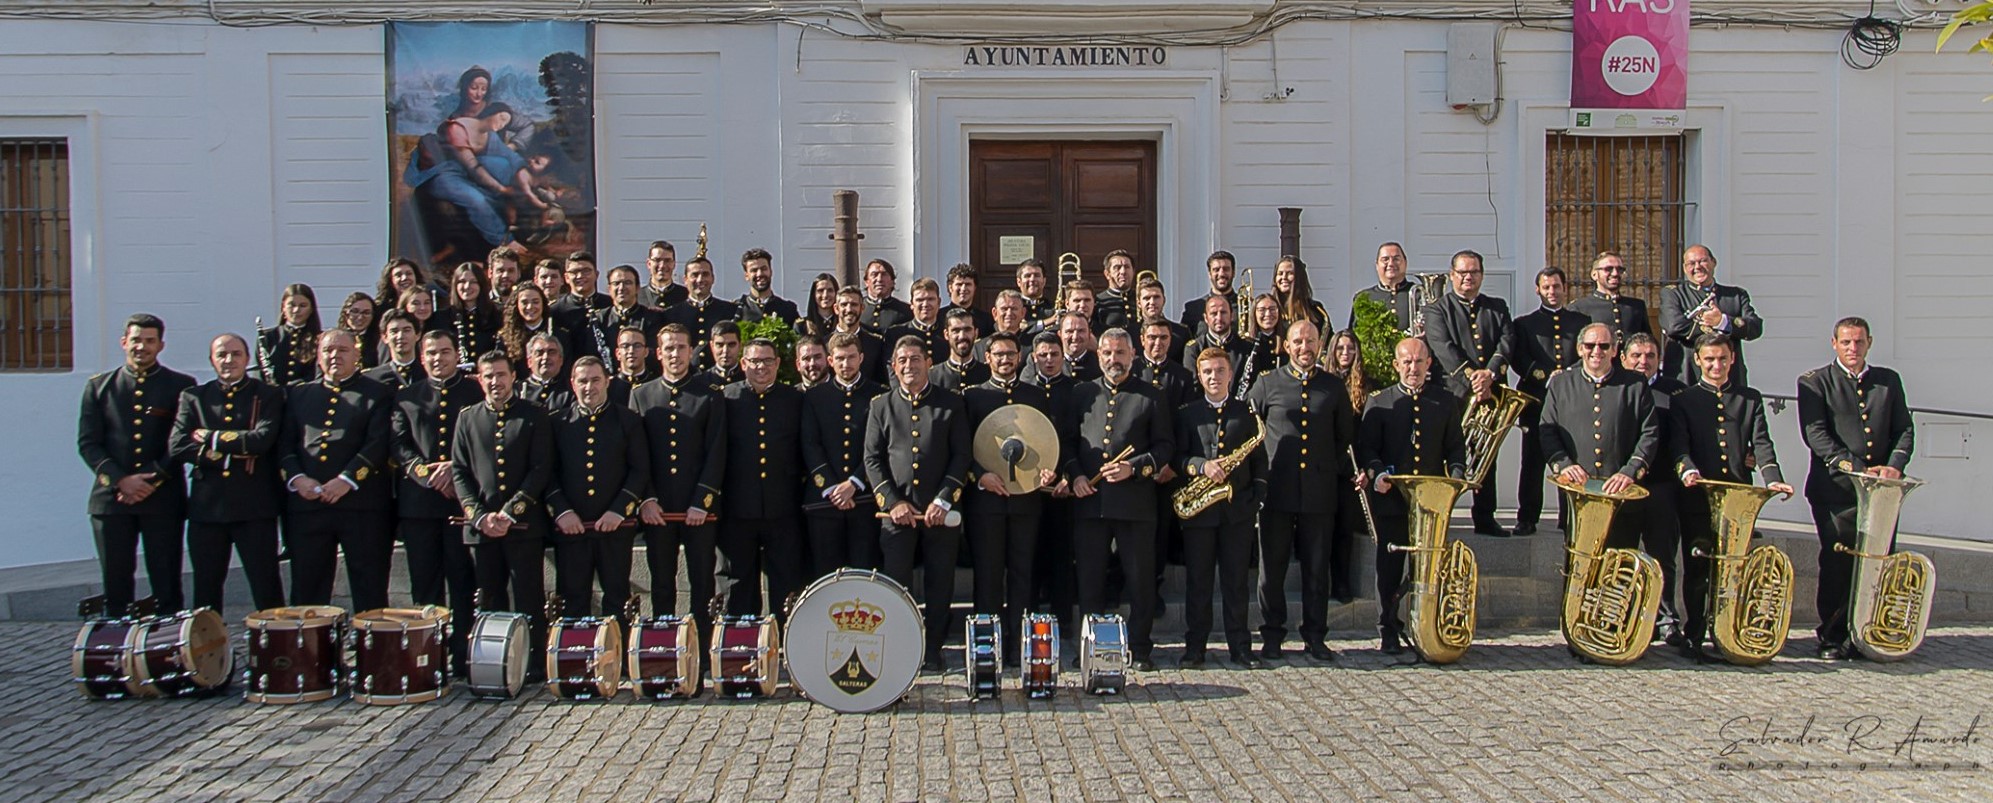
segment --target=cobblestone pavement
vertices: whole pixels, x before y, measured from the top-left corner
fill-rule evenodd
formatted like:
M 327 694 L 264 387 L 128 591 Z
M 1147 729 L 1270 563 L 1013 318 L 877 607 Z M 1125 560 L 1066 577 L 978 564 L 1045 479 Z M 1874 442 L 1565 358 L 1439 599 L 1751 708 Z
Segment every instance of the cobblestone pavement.
M 970 703 L 958 676 L 922 678 L 900 705 L 872 715 L 840 715 L 783 691 L 768 701 L 565 702 L 537 689 L 509 703 L 474 700 L 460 690 L 433 703 L 384 709 L 344 700 L 294 706 L 252 705 L 235 696 L 203 699 L 92 702 L 68 682 L 74 624 L 0 624 L 1 800 L 377 800 L 1036 799 L 1441 799 L 1984 800 L 1993 783 L 1993 628 L 1936 629 L 1912 660 L 1896 664 L 1814 661 L 1810 634 L 1796 633 L 1785 657 L 1766 667 L 1695 666 L 1662 646 L 1630 668 L 1579 665 L 1554 631 L 1501 634 L 1479 640 L 1461 663 L 1443 668 L 1410 664 L 1380 654 L 1372 641 L 1331 641 L 1344 655 L 1332 667 L 1291 656 L 1269 671 L 1240 671 L 1217 659 L 1204 671 L 1177 671 L 1174 650 L 1158 649 L 1161 670 L 1141 676 L 1123 698 L 1095 698 L 1067 688 L 1051 701 L 1026 701 L 1013 688 L 997 702 Z

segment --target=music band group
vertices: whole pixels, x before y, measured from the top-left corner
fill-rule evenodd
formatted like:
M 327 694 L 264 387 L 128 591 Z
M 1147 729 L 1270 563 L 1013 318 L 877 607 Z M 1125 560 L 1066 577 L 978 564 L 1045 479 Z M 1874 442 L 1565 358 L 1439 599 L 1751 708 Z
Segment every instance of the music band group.
M 194 571 L 191 607 L 220 609 L 231 552 L 240 558 L 257 609 L 328 605 L 342 555 L 356 610 L 387 608 L 392 548 L 404 546 L 412 601 L 451 610 L 450 662 L 463 675 L 473 610 L 534 612 L 545 598 L 544 550 L 552 548 L 561 617 L 616 616 L 630 598 L 634 545 L 645 545 L 655 614 L 684 614 L 709 633 L 716 617 L 775 614 L 812 579 L 848 567 L 878 569 L 925 600 L 925 670 L 941 670 L 958 559 L 973 565 L 973 607 L 1016 634 L 1021 616 L 1043 608 L 1066 624 L 1125 602 L 1132 669 L 1150 670 L 1163 562 L 1186 566 L 1184 666 L 1205 665 L 1215 595 L 1230 661 L 1251 669 L 1283 657 L 1292 630 L 1310 658 L 1326 662 L 1329 606 L 1354 599 L 1357 534 L 1374 533 L 1382 650 L 1451 661 L 1472 635 L 1473 557 L 1443 535 L 1455 494 L 1471 489 L 1474 530 L 1500 537 L 1493 453 L 1512 424 L 1523 428 L 1516 536 L 1537 531 L 1545 471 L 1574 501 L 1565 530 L 1593 529 L 1601 543 L 1573 546 L 1565 629 L 1578 653 L 1613 664 L 1636 658 L 1652 636 L 1703 658 L 1710 643 L 1739 660 L 1722 630 L 1780 629 L 1777 567 L 1751 563 L 1742 581 L 1724 529 L 1741 521 L 1746 549 L 1756 508 L 1725 518 L 1712 488 L 1734 483 L 1790 493 L 1770 442 L 1765 399 L 1747 384 L 1743 345 L 1764 330 L 1745 290 L 1716 282 L 1708 248 L 1687 249 L 1682 280 L 1663 289 L 1658 333 L 1642 300 L 1618 294 L 1626 267 L 1612 252 L 1594 260 L 1587 294 L 1557 267 L 1536 274 L 1539 309 L 1512 318 L 1507 302 L 1481 293 L 1481 256 L 1462 250 L 1442 275 L 1408 277 L 1404 249 L 1388 242 L 1376 252 L 1378 284 L 1357 293 L 1347 327 L 1336 331 L 1298 258 L 1282 258 L 1264 295 L 1236 285 L 1236 259 L 1222 250 L 1207 259 L 1209 287 L 1169 316 L 1164 286 L 1122 251 L 1108 255 L 1098 290 L 1065 258 L 1055 276 L 1031 259 L 987 310 L 978 306 L 977 271 L 963 264 L 895 298 L 896 268 L 875 258 L 857 288 L 818 275 L 803 306 L 771 294 L 772 257 L 756 248 L 740 259 L 748 293 L 720 300 L 703 243 L 678 284 L 675 247 L 654 242 L 644 267 L 614 266 L 601 293 L 592 255 L 524 267 L 505 249 L 430 282 L 412 261 L 389 262 L 375 294 L 354 293 L 325 328 L 311 287 L 286 287 L 275 327 L 213 339 L 207 383 L 159 365 L 166 324 L 135 314 L 122 332 L 125 366 L 91 378 L 83 393 L 78 446 L 95 482 L 89 504 L 110 612 L 131 605 L 139 544 L 158 609 L 180 611 L 182 543 Z M 1868 324 L 1848 317 L 1831 334 L 1835 360 L 1798 378 L 1799 419 L 1810 453 L 1805 491 L 1820 534 L 1819 655 L 1851 658 L 1867 623 L 1859 564 L 1890 552 L 1893 530 L 1858 545 L 1858 475 L 1903 483 L 1914 435 L 1899 375 L 1867 362 Z M 1358 343 L 1363 310 L 1388 317 L 1392 344 Z M 1396 382 L 1366 375 L 1363 347 L 1389 349 Z M 751 336 L 770 317 L 795 334 L 790 362 L 777 338 Z M 997 461 L 971 444 L 994 416 L 1002 447 Z M 1246 611 L 1254 569 L 1261 615 L 1256 650 Z M 1284 587 L 1291 561 L 1301 567 L 1298 623 Z M 681 559 L 693 609 L 674 612 Z M 1876 615 L 1925 616 L 1894 597 Z M 532 642 L 545 644 L 547 619 L 531 616 Z

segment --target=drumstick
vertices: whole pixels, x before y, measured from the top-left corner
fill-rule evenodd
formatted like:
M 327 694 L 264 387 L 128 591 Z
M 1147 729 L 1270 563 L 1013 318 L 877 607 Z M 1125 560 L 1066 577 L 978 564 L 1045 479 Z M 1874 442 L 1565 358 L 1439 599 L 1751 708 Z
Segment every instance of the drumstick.
M 962 516 L 959 510 L 951 509 L 944 514 L 942 527 L 959 527 L 962 521 Z M 892 514 L 885 512 L 874 513 L 874 518 L 888 520 L 892 518 Z M 915 518 L 918 525 L 922 519 L 918 513 Z
M 1103 469 L 1088 480 L 1090 485 L 1097 485 L 1101 483 L 1105 473 L 1105 466 L 1111 464 L 1121 462 L 1130 456 L 1134 451 L 1134 446 L 1131 444 L 1122 450 L 1117 456 L 1103 464 Z

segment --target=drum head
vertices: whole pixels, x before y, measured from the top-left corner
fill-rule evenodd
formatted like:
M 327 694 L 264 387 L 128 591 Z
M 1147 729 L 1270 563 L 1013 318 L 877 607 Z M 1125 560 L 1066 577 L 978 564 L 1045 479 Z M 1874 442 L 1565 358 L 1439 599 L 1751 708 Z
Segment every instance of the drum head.
M 905 588 L 884 575 L 872 571 L 845 569 L 816 581 L 799 597 L 789 619 L 785 659 L 791 682 L 812 700 L 843 713 L 864 713 L 884 708 L 902 698 L 916 678 L 925 647 L 924 626 L 919 612 Z
M 251 629 L 300 629 L 330 626 L 346 615 L 346 610 L 333 606 L 297 606 L 266 609 L 252 613 L 245 620 L 245 625 Z
M 380 630 L 419 630 L 441 626 L 450 616 L 448 609 L 433 605 L 417 608 L 384 608 L 362 612 L 354 616 L 352 622 L 354 628 L 361 631 Z
M 193 681 L 199 688 L 212 689 L 227 681 L 232 667 L 232 651 L 225 622 L 219 614 L 210 609 L 202 609 L 194 612 L 183 625 L 181 646 L 183 666 L 193 673 Z

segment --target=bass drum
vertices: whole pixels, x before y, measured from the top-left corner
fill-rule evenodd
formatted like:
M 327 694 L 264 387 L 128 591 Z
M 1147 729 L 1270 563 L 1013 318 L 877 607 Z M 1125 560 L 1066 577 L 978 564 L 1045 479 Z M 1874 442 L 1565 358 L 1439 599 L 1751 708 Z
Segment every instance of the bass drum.
M 468 669 L 467 688 L 472 695 L 486 699 L 510 699 L 518 696 L 525 685 L 525 674 L 530 648 L 530 619 L 528 614 L 501 612 L 481 612 L 477 617 L 468 641 Z
M 417 608 L 385 608 L 355 614 L 348 636 L 350 653 L 351 693 L 355 701 L 372 705 L 401 705 L 433 701 L 447 692 L 447 646 L 450 610 L 434 605 Z
M 809 699 L 843 713 L 873 712 L 895 703 L 907 693 L 918 674 L 925 647 L 924 623 L 909 591 L 886 575 L 872 570 L 842 569 L 813 582 L 798 598 L 789 615 L 787 652 L 784 656 L 791 683 Z
M 293 704 L 330 699 L 336 695 L 341 680 L 339 668 L 340 648 L 347 624 L 346 610 L 331 606 L 300 606 L 274 608 L 256 612 L 246 618 L 247 667 L 245 671 L 245 699 L 250 702 L 269 704 Z
M 177 697 L 216 691 L 229 682 L 233 666 L 233 654 L 225 621 L 212 609 L 203 608 L 170 616 L 141 620 L 133 631 L 130 676 L 140 697 Z

